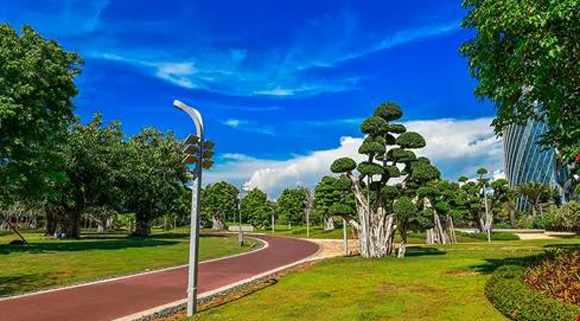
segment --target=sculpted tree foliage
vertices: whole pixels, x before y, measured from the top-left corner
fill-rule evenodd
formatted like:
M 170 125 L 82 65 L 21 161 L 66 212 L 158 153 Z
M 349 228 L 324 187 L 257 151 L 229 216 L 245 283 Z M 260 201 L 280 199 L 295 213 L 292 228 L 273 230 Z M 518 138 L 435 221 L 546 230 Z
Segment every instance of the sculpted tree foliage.
M 59 168 L 62 175 L 58 181 L 51 182 L 53 193 L 47 200 L 47 234 L 52 235 L 57 230 L 64 232 L 70 238 L 76 238 L 80 236 L 80 220 L 83 213 L 88 207 L 109 206 L 121 207 L 121 185 L 122 169 L 125 165 L 125 138 L 119 122 L 113 122 L 105 125 L 100 114 L 95 114 L 92 120 L 84 126 L 77 117 L 66 135 L 66 141 L 59 144 L 56 148 L 56 152 L 64 161 Z
M 151 231 L 151 223 L 154 219 L 173 212 L 179 211 L 181 204 L 180 199 L 183 194 L 183 187 L 187 180 L 185 167 L 182 162 L 181 142 L 177 140 L 173 133 L 160 131 L 150 127 L 145 127 L 136 135 L 130 138 L 126 146 L 126 157 L 123 168 L 123 179 L 121 191 L 123 195 L 125 212 L 135 213 L 136 223 L 134 234 L 140 236 L 148 236 Z
M 412 150 L 422 148 L 426 145 L 424 138 L 420 134 L 413 132 L 407 132 L 404 125 L 391 123 L 402 117 L 403 113 L 399 106 L 394 103 L 385 103 L 376 108 L 375 113 L 361 124 L 361 132 L 366 136 L 358 151 L 366 159 L 358 164 L 353 159 L 346 157 L 335 160 L 331 167 L 332 172 L 345 175 L 350 181 L 350 188 L 354 195 L 356 202 L 356 215 L 346 216 L 359 237 L 360 254 L 364 257 L 383 257 L 393 255 L 395 250 L 394 241 L 394 233 L 396 228 L 402 228 L 409 220 L 406 215 L 396 215 L 393 209 L 394 201 L 401 195 L 411 195 L 410 199 L 415 199 L 416 190 L 424 184 L 439 177 L 439 171 L 424 158 L 419 161 Z M 392 186 L 387 183 L 394 178 L 401 182 L 399 186 Z M 399 221 L 397 226 L 397 216 Z
M 314 189 L 314 213 L 315 217 L 319 218 L 323 225 L 324 230 L 332 230 L 335 228 L 333 218 L 330 212 L 330 207 L 335 203 L 339 201 L 340 196 L 340 192 L 335 190 L 333 186 L 336 180 L 335 178 L 328 176 L 323 176 Z
M 523 197 L 528 203 L 530 207 L 530 212 L 532 216 L 536 216 L 539 209 L 542 198 L 551 192 L 549 186 L 540 183 L 534 182 L 530 182 L 528 183 L 516 186 L 515 190 L 518 196 Z
M 293 188 L 285 188 L 276 202 L 276 209 L 280 218 L 281 219 L 290 225 L 293 224 L 300 224 L 305 222 L 305 218 L 306 210 L 308 209 L 309 193 L 304 187 L 297 187 Z
M 219 230 L 226 228 L 226 220 L 229 216 L 237 221 L 238 205 L 238 198 L 239 191 L 237 187 L 225 181 L 220 181 L 206 186 L 202 191 L 201 206 L 201 210 L 204 214 L 212 223 L 212 229 Z
M 49 191 L 47 183 L 53 180 L 61 160 L 53 153 L 55 145 L 65 139 L 68 126 L 73 118 L 73 107 L 72 100 L 78 93 L 73 79 L 80 73 L 81 59 L 75 54 L 64 51 L 54 40 L 47 40 L 26 25 L 20 34 L 7 24 L 0 24 L 0 202 L 6 202 L 19 191 L 28 196 Z
M 580 10 L 580 2 L 576 0 L 523 0 L 517 1 L 495 0 L 466 0 L 462 3 L 468 12 L 461 25 L 476 32 L 474 38 L 464 43 L 459 52 L 468 59 L 470 74 L 479 80 L 479 84 L 475 91 L 477 97 L 494 101 L 497 107 L 497 115 L 492 124 L 499 135 L 508 124 L 522 124 L 531 118 L 543 118 L 549 126 L 549 130 L 542 140 L 544 144 L 554 147 L 562 154 L 564 160 L 574 161 L 574 156 L 580 154 L 580 72 L 580 21 L 578 17 Z M 538 106 L 542 110 L 538 116 Z
M 268 198 L 267 194 L 256 188 L 249 192 L 241 201 L 241 210 L 242 220 L 256 227 L 264 229 L 271 226 L 272 216 L 274 212 L 274 205 Z

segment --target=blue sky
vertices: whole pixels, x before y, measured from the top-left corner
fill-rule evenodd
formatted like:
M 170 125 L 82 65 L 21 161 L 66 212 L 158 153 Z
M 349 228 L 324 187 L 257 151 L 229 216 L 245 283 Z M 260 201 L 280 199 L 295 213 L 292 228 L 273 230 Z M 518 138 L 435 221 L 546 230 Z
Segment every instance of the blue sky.
M 77 51 L 85 60 L 82 75 L 76 80 L 81 92 L 75 101 L 77 113 L 87 120 L 95 111 L 101 111 L 107 120 L 120 119 L 127 133 L 134 134 L 143 126 L 173 129 L 181 138 L 191 130 L 189 120 L 171 106 L 172 100 L 179 99 L 198 108 L 205 117 L 207 136 L 217 142 L 218 165 L 208 176 L 209 180 L 227 179 L 237 184 L 247 182 L 267 190 L 273 197 L 286 185 L 300 184 L 311 185 L 326 172 L 332 155 L 348 152 L 348 138 L 361 138 L 357 122 L 370 114 L 375 106 L 384 101 L 397 101 L 404 109 L 406 122 L 416 127 L 411 129 L 433 136 L 427 139 L 433 147 L 427 153 L 450 179 L 471 172 L 476 166 L 484 165 L 493 170 L 503 170 L 498 142 L 487 125 L 494 112 L 493 106 L 479 102 L 472 96 L 476 81 L 468 76 L 466 62 L 457 52 L 461 43 L 470 37 L 470 33 L 460 28 L 459 23 L 465 13 L 460 6 L 461 1 L 334 1 L 312 0 L 273 1 L 213 0 L 204 1 L 64 0 L 19 0 L 0 2 L 0 20 L 19 28 L 25 22 L 47 37 L 55 39 L 68 50 Z

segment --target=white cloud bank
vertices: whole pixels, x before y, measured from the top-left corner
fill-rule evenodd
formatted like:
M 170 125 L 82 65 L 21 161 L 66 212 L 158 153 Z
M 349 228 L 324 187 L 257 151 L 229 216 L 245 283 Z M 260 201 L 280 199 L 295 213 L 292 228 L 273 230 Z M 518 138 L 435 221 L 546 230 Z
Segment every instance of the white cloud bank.
M 404 123 L 408 130 L 419 132 L 426 138 L 427 146 L 416 154 L 429 157 L 442 172 L 444 177 L 455 181 L 460 175 L 473 176 L 478 167 L 486 167 L 496 177 L 501 177 L 503 170 L 503 148 L 502 141 L 495 137 L 490 127 L 491 117 L 469 120 L 444 119 L 417 121 L 412 121 Z M 306 155 L 299 155 L 287 160 L 274 160 L 258 159 L 250 156 L 239 154 L 225 154 L 221 156 L 225 161 L 207 173 L 208 182 L 226 180 L 240 184 L 244 183 L 250 187 L 257 187 L 267 192 L 272 198 L 276 198 L 284 188 L 298 184 L 303 184 L 311 189 L 322 176 L 330 174 L 330 166 L 337 157 L 350 156 L 357 160 L 362 160 L 357 151 L 362 141 L 362 137 L 341 137 L 339 147 L 331 149 L 314 151 Z

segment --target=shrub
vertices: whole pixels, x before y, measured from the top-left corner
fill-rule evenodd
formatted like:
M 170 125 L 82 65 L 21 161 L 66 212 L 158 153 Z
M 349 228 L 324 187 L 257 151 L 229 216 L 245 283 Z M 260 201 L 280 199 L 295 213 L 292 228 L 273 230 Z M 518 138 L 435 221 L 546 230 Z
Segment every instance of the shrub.
M 532 225 L 536 228 L 540 228 L 548 230 L 567 231 L 580 231 L 580 202 L 576 201 L 572 201 L 560 208 L 553 206 L 546 212 L 543 215 L 533 218 Z
M 504 222 L 502 222 L 494 224 L 493 228 L 496 229 L 509 229 L 513 227 L 508 223 Z
M 514 320 L 527 321 L 575 321 L 580 315 L 580 306 L 564 303 L 550 297 L 541 292 L 537 291 L 525 284 L 522 279 L 526 269 L 522 266 L 505 266 L 498 268 L 486 284 L 485 293 L 488 298 L 500 312 Z
M 509 241 L 514 240 L 520 240 L 520 238 L 516 235 L 512 233 L 502 232 L 492 232 L 491 235 L 491 240 Z M 472 233 L 460 232 L 456 232 L 457 237 L 458 236 L 468 237 L 471 238 L 483 240 L 487 240 L 487 233 L 481 232 Z
M 552 255 L 547 255 L 545 259 L 540 264 L 529 269 L 525 274 L 524 279 L 525 283 L 542 292 L 547 295 L 569 303 L 580 304 L 580 251 L 569 251 L 567 252 L 559 252 Z

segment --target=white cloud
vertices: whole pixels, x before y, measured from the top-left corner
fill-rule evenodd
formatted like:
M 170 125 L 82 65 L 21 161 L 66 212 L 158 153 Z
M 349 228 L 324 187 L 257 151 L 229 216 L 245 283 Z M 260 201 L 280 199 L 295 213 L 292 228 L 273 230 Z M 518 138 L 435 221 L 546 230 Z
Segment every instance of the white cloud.
M 445 178 L 456 180 L 460 175 L 472 176 L 478 167 L 487 167 L 495 179 L 501 177 L 503 169 L 502 141 L 495 137 L 490 127 L 491 118 L 468 120 L 443 119 L 419 121 L 412 121 L 404 123 L 408 130 L 421 133 L 427 139 L 427 147 L 417 152 L 418 155 L 424 155 L 430 158 L 436 166 L 440 168 Z M 359 161 L 363 159 L 357 152 L 358 148 L 362 142 L 362 138 L 352 137 L 341 137 L 339 147 L 331 149 L 315 151 L 305 155 L 299 155 L 287 160 L 276 160 L 258 159 L 250 156 L 239 154 L 225 154 L 221 157 L 230 160 L 218 165 L 207 174 L 210 181 L 227 180 L 240 184 L 245 183 L 251 187 L 257 187 L 265 191 L 273 198 L 277 197 L 283 188 L 296 185 L 299 181 L 311 189 L 322 176 L 330 174 L 330 166 L 336 158 L 346 156 L 352 157 Z
M 268 126 L 264 126 L 252 121 L 237 119 L 228 119 L 221 123 L 235 129 L 244 131 L 249 132 L 253 132 L 268 135 L 275 135 L 275 134 L 272 128 Z

